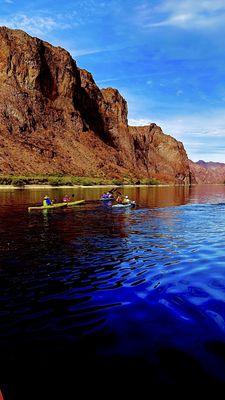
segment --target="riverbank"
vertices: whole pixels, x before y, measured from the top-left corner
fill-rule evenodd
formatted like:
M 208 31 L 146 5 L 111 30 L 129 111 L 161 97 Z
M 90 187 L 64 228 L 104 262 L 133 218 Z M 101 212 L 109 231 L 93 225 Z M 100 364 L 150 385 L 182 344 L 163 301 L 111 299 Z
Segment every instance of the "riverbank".
M 23 187 L 36 188 L 42 187 L 44 188 L 63 187 L 67 188 L 70 187 L 74 187 L 107 186 L 114 187 L 128 185 L 157 185 L 161 184 L 159 181 L 153 178 L 136 179 L 129 177 L 125 177 L 122 179 L 110 179 L 98 177 L 83 177 L 60 175 L 31 175 L 27 176 L 15 175 L 0 175 L 0 186 L 7 187 L 12 187 L 19 188 Z
M 21 187 L 17 186 L 9 185 L 0 185 L 0 190 L 9 189 L 14 189 L 18 190 L 25 189 L 33 190 L 48 189 L 66 189 L 87 188 L 103 188 L 101 189 L 108 188 L 112 189 L 115 188 L 119 188 L 140 187 L 170 187 L 179 186 L 181 185 L 163 184 L 153 185 L 141 184 L 137 185 L 133 184 L 127 184 L 123 185 L 89 185 L 91 186 L 85 185 L 75 185 L 67 186 L 69 185 L 63 186 L 42 185 L 25 185 Z

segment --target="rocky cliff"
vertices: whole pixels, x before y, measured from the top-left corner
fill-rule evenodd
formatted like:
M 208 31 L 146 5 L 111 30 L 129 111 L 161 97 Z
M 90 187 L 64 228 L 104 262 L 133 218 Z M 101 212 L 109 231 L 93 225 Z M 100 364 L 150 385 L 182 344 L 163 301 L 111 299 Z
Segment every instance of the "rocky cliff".
M 171 181 L 182 184 L 188 184 L 190 175 L 188 159 L 182 143 L 176 140 L 172 137 L 163 133 L 160 127 L 153 123 L 148 126 L 140 127 L 129 127 L 134 147 L 135 161 L 136 167 L 141 175 L 148 175 L 159 179 L 162 181 Z
M 225 164 L 223 163 L 211 162 L 205 162 L 201 160 L 195 163 L 190 160 L 189 159 L 189 163 L 191 175 L 191 182 L 193 183 L 202 184 L 200 183 L 209 184 L 223 184 L 225 181 Z
M 188 184 L 190 172 L 187 156 L 182 144 L 170 136 L 164 134 L 161 129 L 154 124 L 144 127 L 129 127 L 127 120 L 127 103 L 116 89 L 109 88 L 100 90 L 95 83 L 91 74 L 85 70 L 79 69 L 75 62 L 67 51 L 59 47 L 52 46 L 48 43 L 32 37 L 20 30 L 11 30 L 2 26 L 0 33 L 0 173 L 45 173 L 60 172 L 75 175 L 103 176 L 121 178 L 128 176 L 137 178 L 154 177 L 166 182 Z

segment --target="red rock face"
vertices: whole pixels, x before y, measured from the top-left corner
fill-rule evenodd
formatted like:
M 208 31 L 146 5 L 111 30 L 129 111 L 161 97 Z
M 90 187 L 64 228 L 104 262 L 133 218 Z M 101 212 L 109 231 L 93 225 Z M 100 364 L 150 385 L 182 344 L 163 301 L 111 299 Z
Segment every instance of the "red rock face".
M 209 184 L 215 184 L 213 183 L 221 184 L 225 183 L 225 164 L 223 163 L 211 162 L 205 162 L 201 160 L 195 163 L 190 160 L 189 159 L 189 163 L 191 175 L 191 182 L 193 183 L 202 184 L 200 183 Z
M 95 83 L 91 74 L 85 70 L 79 69 L 69 53 L 60 47 L 55 47 L 36 38 L 32 38 L 23 31 L 0 28 L 0 173 L 46 173 L 59 172 L 82 176 L 86 175 L 123 178 L 125 176 L 140 178 L 147 177 L 156 177 L 162 181 L 185 184 L 189 183 L 189 166 L 187 156 L 182 144 L 171 137 L 163 134 L 162 130 L 153 123 L 148 127 L 128 127 L 127 118 L 127 103 L 116 89 L 109 88 L 100 90 Z
M 129 128 L 133 138 L 134 144 L 136 165 L 141 174 L 145 175 L 147 170 L 148 175 L 159 179 L 165 182 L 170 182 L 172 181 L 178 184 L 188 184 L 190 179 L 189 165 L 186 152 L 181 142 L 179 142 L 172 137 L 163 133 L 160 127 L 153 123 L 149 126 L 141 127 L 131 127 Z

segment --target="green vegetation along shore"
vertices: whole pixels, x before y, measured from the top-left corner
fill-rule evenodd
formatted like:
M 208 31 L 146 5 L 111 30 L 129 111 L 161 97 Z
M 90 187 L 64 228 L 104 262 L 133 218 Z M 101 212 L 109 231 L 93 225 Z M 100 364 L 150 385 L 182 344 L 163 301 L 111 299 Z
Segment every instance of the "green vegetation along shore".
M 96 177 L 83 177 L 63 175 L 34 175 L 0 175 L 0 185 L 10 185 L 18 187 L 22 187 L 26 185 L 40 185 L 63 186 L 73 186 L 79 185 L 83 186 L 108 185 L 117 185 L 119 186 L 132 184 L 135 185 L 139 184 L 144 185 L 158 185 L 161 183 L 159 181 L 153 178 L 136 179 L 132 178 L 116 179 L 111 179 Z

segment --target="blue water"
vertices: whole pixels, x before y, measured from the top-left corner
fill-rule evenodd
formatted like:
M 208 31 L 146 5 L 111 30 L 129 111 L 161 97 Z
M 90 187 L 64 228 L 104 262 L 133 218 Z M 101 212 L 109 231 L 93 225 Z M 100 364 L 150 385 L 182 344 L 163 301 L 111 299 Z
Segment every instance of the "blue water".
M 43 212 L 27 213 L 27 207 L 40 199 L 46 192 L 24 190 L 0 192 L 2 205 L 0 213 L 0 354 L 5 376 L 13 375 L 18 370 L 26 372 L 31 368 L 48 370 L 56 367 L 63 370 L 75 359 L 74 369 L 86 365 L 94 371 L 115 370 L 149 374 L 149 381 L 155 383 L 202 382 L 225 382 L 225 185 L 186 188 L 131 188 L 126 190 L 138 204 L 137 209 L 115 210 L 96 202 L 102 189 L 73 190 L 77 198 L 85 197 L 91 201 L 81 207 Z M 56 190 L 50 194 L 60 197 L 65 191 Z

